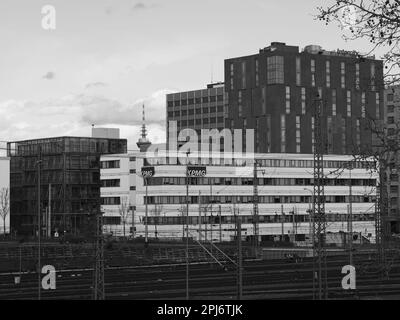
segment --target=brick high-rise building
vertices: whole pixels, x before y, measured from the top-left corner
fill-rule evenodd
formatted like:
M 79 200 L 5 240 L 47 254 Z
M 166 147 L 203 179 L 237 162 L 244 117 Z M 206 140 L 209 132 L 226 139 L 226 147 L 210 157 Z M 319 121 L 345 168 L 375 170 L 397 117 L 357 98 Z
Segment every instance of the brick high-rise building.
M 225 60 L 225 88 L 227 95 L 228 113 L 225 127 L 233 129 L 255 129 L 255 151 L 266 153 L 299 153 L 308 154 L 313 152 L 315 138 L 313 133 L 315 105 L 318 95 L 323 101 L 323 129 L 327 143 L 327 154 L 347 154 L 358 153 L 360 149 L 371 147 L 372 134 L 366 128 L 371 120 L 383 119 L 383 62 L 372 57 L 360 57 L 356 52 L 338 51 L 326 51 L 318 46 L 308 46 L 301 52 L 297 46 L 289 46 L 283 43 L 274 42 L 270 46 L 260 50 L 257 54 Z
M 387 164 L 387 169 L 385 172 L 383 179 L 387 181 L 386 188 L 388 211 L 388 223 L 390 226 L 390 232 L 400 234 L 400 187 L 399 189 L 400 182 L 399 178 L 400 156 L 393 153 L 393 157 L 389 158 L 389 162 Z M 400 126 L 400 86 L 394 86 L 385 90 L 384 105 L 384 114 L 385 126 L 387 129 L 387 138 L 394 140 L 395 143 L 398 144 Z

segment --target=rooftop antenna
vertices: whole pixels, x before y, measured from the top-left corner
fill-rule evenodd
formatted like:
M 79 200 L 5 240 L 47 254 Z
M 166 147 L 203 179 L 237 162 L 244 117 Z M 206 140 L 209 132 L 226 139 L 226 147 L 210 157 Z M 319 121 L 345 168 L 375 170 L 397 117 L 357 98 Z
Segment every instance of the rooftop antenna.
M 145 106 L 143 103 L 142 108 L 142 121 L 141 136 L 138 141 L 137 144 L 138 147 L 141 152 L 143 152 L 147 150 L 147 149 L 151 144 L 151 143 L 147 137 L 147 131 L 145 121 Z
M 143 103 L 142 108 L 142 122 L 141 137 L 144 139 L 146 139 L 147 135 L 147 133 L 145 121 L 145 106 Z

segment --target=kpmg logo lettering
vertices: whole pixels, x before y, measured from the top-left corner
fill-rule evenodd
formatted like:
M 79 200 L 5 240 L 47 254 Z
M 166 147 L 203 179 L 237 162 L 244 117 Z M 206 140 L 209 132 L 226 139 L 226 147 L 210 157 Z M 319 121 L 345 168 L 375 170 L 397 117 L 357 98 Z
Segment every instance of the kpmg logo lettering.
M 245 159 L 245 162 L 249 161 L 249 165 L 254 159 L 254 129 L 236 129 L 232 130 L 228 129 L 224 129 L 220 131 L 216 129 L 202 129 L 200 137 L 194 129 L 183 129 L 178 134 L 176 121 L 170 121 L 168 127 L 168 138 L 167 145 L 151 145 L 146 153 L 146 157 L 150 165 L 159 165 L 162 158 L 167 159 L 169 164 L 199 164 L 196 162 L 201 161 L 200 165 L 205 165 L 210 164 L 210 160 L 214 164 L 218 164 L 223 160 L 225 164 L 232 164 L 234 158 L 238 158 Z M 243 153 L 243 145 L 246 145 L 246 153 Z
M 153 167 L 143 167 L 141 170 L 142 176 L 145 178 L 150 178 L 154 176 L 155 172 L 155 168 Z
M 188 167 L 187 174 L 188 177 L 205 177 L 207 173 L 206 168 L 207 167 Z

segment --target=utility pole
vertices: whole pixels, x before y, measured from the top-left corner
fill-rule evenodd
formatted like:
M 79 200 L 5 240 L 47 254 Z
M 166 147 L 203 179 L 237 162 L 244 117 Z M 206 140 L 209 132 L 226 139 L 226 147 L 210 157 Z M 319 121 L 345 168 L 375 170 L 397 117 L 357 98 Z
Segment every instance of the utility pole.
M 93 286 L 94 290 L 94 297 L 93 295 L 94 300 L 105 300 L 105 293 L 104 270 L 104 241 L 102 232 L 103 226 L 103 221 L 102 212 L 96 212 L 96 227 L 95 242 L 96 240 L 95 247 L 95 259 L 94 278 L 94 282 Z
M 313 267 L 313 278 L 316 274 L 317 269 L 318 291 L 314 290 L 314 299 L 318 299 L 320 300 L 328 298 L 327 277 L 325 240 L 326 238 L 326 224 L 325 207 L 324 186 L 323 155 L 325 151 L 325 141 L 322 129 L 322 123 L 321 119 L 322 113 L 322 100 L 319 96 L 315 101 L 315 112 L 314 117 L 315 121 L 314 134 L 315 139 L 314 152 L 314 218 L 313 231 L 315 235 L 315 241 L 313 245 L 314 250 L 313 251 L 314 260 Z
M 142 177 L 144 178 L 145 188 L 146 197 L 144 198 L 146 199 L 145 204 L 145 244 L 147 248 L 148 242 L 148 182 L 147 177 Z
M 282 204 L 281 207 L 281 241 L 284 242 L 284 225 L 285 219 L 284 208 Z
M 188 157 L 190 153 L 190 151 L 189 150 L 186 154 L 186 160 L 187 158 L 186 167 L 186 300 L 189 300 L 189 236 L 188 232 L 189 214 L 189 159 Z
M 201 191 L 199 191 L 199 202 L 198 200 L 199 205 L 198 209 L 199 219 L 198 217 L 199 221 L 199 232 L 198 230 L 199 238 L 199 242 L 201 242 L 202 234 L 201 235 L 202 231 L 202 224 L 201 219 L 202 221 L 201 208 Z
M 221 220 L 222 218 L 221 205 L 219 205 L 219 242 L 222 243 L 222 222 Z
M 52 190 L 52 186 L 53 185 L 49 184 L 49 193 L 48 197 L 49 197 L 48 203 L 49 201 L 48 207 L 48 211 L 47 228 L 47 234 L 48 238 L 51 238 L 51 209 L 52 193 L 51 195 Z
M 348 232 L 350 236 L 349 239 L 349 264 L 353 266 L 353 227 L 352 204 L 352 182 L 351 173 L 353 168 L 352 167 L 351 163 L 350 162 L 348 167 L 349 173 L 349 205 L 348 228 Z
M 41 207 L 41 173 L 42 157 L 42 153 L 41 146 L 42 145 L 38 144 L 38 161 L 36 162 L 37 168 L 37 201 L 38 201 L 37 205 L 37 209 L 38 237 L 38 290 L 38 300 L 41 300 L 41 230 L 42 232 L 41 223 L 41 214 L 42 216 Z
M 242 299 L 243 290 L 242 289 L 242 283 L 243 285 L 242 278 L 242 251 L 241 222 L 240 216 L 238 213 L 236 221 L 237 237 L 237 245 L 238 255 L 237 260 L 238 258 L 237 265 L 237 299 L 240 300 Z

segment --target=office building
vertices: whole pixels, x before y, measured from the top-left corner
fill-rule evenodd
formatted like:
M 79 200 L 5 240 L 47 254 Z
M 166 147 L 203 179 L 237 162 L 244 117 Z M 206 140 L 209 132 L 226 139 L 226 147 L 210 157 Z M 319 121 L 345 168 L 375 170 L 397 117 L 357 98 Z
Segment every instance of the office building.
M 221 130 L 225 128 L 226 116 L 226 105 L 224 83 L 215 83 L 213 84 L 209 84 L 206 89 L 168 94 L 166 98 L 167 112 L 167 142 L 168 140 L 168 125 L 170 121 L 176 121 L 178 133 L 187 128 L 194 129 L 200 135 L 201 129 L 217 129 Z
M 316 105 L 321 102 L 323 135 L 326 142 L 326 154 L 358 154 L 371 146 L 372 134 L 367 128 L 370 121 L 383 120 L 383 62 L 372 57 L 360 57 L 359 53 L 340 50 L 334 51 L 326 51 L 319 46 L 311 45 L 300 51 L 298 46 L 291 46 L 278 42 L 274 42 L 269 46 L 260 50 L 257 54 L 225 60 L 225 90 L 227 94 L 226 102 L 229 106 L 225 127 L 232 129 L 255 129 L 255 151 L 263 153 L 288 153 L 313 154 L 315 138 L 314 133 Z
M 10 160 L 11 216 L 11 229 L 19 235 L 37 235 L 38 209 L 38 166 L 40 166 L 40 174 L 42 225 L 42 235 L 80 234 L 87 232 L 93 225 L 92 216 L 100 212 L 100 155 L 107 154 L 123 153 L 127 151 L 127 140 L 118 138 L 112 130 L 112 138 L 107 137 L 110 132 L 103 132 L 106 136 L 101 138 L 101 132 L 95 131 L 96 138 L 82 137 L 59 137 L 12 142 L 7 145 Z
M 396 153 L 392 153 L 387 164 L 388 165 L 387 170 L 383 173 L 383 178 L 385 182 L 387 198 L 388 214 L 386 218 L 389 225 L 387 227 L 390 234 L 400 234 L 400 201 L 399 176 L 400 156 Z M 384 102 L 385 110 L 384 114 L 385 118 L 385 126 L 387 129 L 387 140 L 394 140 L 395 146 L 399 145 L 399 139 L 398 141 L 400 126 L 400 86 L 394 86 L 385 90 L 385 104 Z
M 124 206 L 130 208 L 125 220 L 126 234 L 145 238 L 146 223 L 149 238 L 179 239 L 183 237 L 186 212 L 186 165 L 170 165 L 166 158 L 150 159 L 147 155 L 138 152 L 133 154 L 107 155 L 101 157 L 102 207 L 106 217 L 104 230 L 119 236 L 123 236 L 123 226 L 120 209 Z M 256 158 L 260 164 L 258 177 L 259 219 L 259 238 L 265 241 L 289 240 L 305 244 L 310 243 L 312 199 L 313 193 L 313 156 L 301 154 L 256 154 Z M 235 236 L 235 216 L 239 215 L 242 219 L 243 237 L 250 240 L 254 233 L 253 224 L 253 198 L 254 167 L 241 158 L 234 158 L 231 165 L 214 163 L 205 165 L 205 177 L 189 178 L 189 223 L 190 237 L 199 240 L 226 241 L 233 240 Z M 367 241 L 375 242 L 375 202 L 377 179 L 377 174 L 371 174 L 367 168 L 374 164 L 366 161 L 358 162 L 353 170 L 342 169 L 352 158 L 351 156 L 329 155 L 324 158 L 325 173 L 327 176 L 325 190 L 327 225 L 327 232 L 347 232 L 350 221 L 348 208 L 350 203 L 349 192 L 349 182 L 351 177 L 352 185 L 352 218 L 353 230 Z M 141 171 L 143 166 L 154 173 L 147 180 L 147 193 Z

